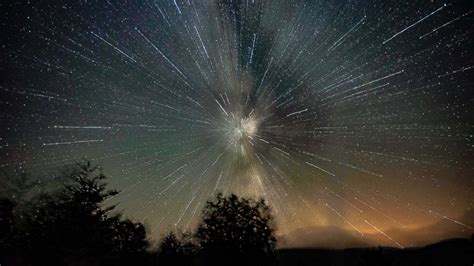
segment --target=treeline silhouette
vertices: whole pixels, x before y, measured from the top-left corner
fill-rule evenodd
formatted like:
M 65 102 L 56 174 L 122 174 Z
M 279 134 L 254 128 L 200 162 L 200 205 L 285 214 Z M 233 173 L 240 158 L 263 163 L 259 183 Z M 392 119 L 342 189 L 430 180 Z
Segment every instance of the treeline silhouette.
M 473 239 L 456 239 L 417 249 L 372 248 L 360 249 L 334 250 L 323 249 L 277 250 L 273 221 L 270 209 L 263 200 L 257 200 L 219 194 L 213 199 L 207 202 L 202 213 L 202 219 L 194 233 L 179 233 L 167 232 L 156 248 L 147 236 L 145 225 L 127 219 L 114 210 L 116 206 L 104 203 L 119 192 L 107 188 L 106 179 L 100 168 L 86 161 L 78 164 L 61 173 L 60 179 L 63 184 L 56 189 L 30 193 L 38 184 L 30 181 L 25 175 L 2 179 L 0 183 L 4 197 L 0 198 L 0 265 L 201 265 L 403 265 L 473 265 L 474 261 Z
M 266 265 L 274 264 L 274 252 L 276 243 L 270 210 L 263 200 L 258 201 L 242 198 L 232 195 L 225 197 L 219 193 L 214 200 L 207 202 L 203 212 L 203 218 L 194 234 L 183 234 L 178 236 L 171 232 L 163 238 L 157 250 L 152 248 L 143 224 L 126 219 L 119 213 L 114 212 L 115 206 L 104 205 L 105 201 L 119 192 L 107 189 L 104 175 L 98 166 L 94 166 L 89 162 L 83 162 L 64 172 L 66 183 L 58 189 L 50 192 L 41 192 L 28 200 L 23 199 L 27 192 L 24 187 L 32 188 L 23 175 L 19 177 L 12 189 L 15 200 L 3 197 L 0 201 L 0 264 L 5 265 L 247 265 L 251 264 Z

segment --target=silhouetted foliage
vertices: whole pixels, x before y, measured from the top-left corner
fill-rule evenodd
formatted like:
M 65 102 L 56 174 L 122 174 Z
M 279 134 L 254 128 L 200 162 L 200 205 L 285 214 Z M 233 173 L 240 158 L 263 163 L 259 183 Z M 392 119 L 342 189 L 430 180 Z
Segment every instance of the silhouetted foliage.
M 192 241 L 192 235 L 184 235 L 179 239 L 174 233 L 170 232 L 162 239 L 159 248 L 161 257 L 162 256 L 176 257 L 183 256 L 188 256 L 193 255 L 196 251 L 197 247 Z
M 23 171 L 15 171 L 15 170 L 8 172 L 3 168 L 1 172 L 0 183 L 0 192 L 4 197 L 16 202 L 17 203 L 21 203 L 25 200 L 26 196 L 34 187 L 38 185 L 38 182 L 33 180 L 29 179 L 27 173 Z
M 14 226 L 14 218 L 13 211 L 15 204 L 10 200 L 3 197 L 0 201 L 0 252 L 3 251 L 5 252 L 10 250 L 13 240 L 14 234 L 13 236 Z
M 276 241 L 273 233 L 272 222 L 272 218 L 269 207 L 265 203 L 263 199 L 259 201 L 244 198 L 240 198 L 235 195 L 225 197 L 221 194 L 218 194 L 215 201 L 208 201 L 203 212 L 203 220 L 197 229 L 196 236 L 200 246 L 200 251 L 204 257 L 209 258 L 226 257 L 228 262 L 236 264 L 249 264 L 252 260 L 256 264 L 270 263 L 274 252 Z
M 161 240 L 159 248 L 158 264 L 163 264 L 170 265 L 168 264 L 179 265 L 191 265 L 196 254 L 198 250 L 196 245 L 193 240 L 193 236 L 190 234 L 184 234 L 178 238 L 174 233 L 170 232 Z
M 26 212 L 23 226 L 26 232 L 22 245 L 25 252 L 31 254 L 35 261 L 66 264 L 68 260 L 77 261 L 84 260 L 100 261 L 107 258 L 130 256 L 138 256 L 145 253 L 148 246 L 144 225 L 123 219 L 117 214 L 110 214 L 114 206 L 105 208 L 101 205 L 105 200 L 119 193 L 114 190 L 107 190 L 104 181 L 105 177 L 97 166 L 92 166 L 89 161 L 78 165 L 70 174 L 71 184 L 65 185 L 63 189 L 51 194 L 41 194 L 33 200 L 31 206 Z
M 170 233 L 165 236 L 161 241 L 159 249 L 160 255 L 160 256 L 167 257 L 176 257 L 181 255 L 181 244 L 179 240 L 177 238 L 175 234 L 170 232 Z

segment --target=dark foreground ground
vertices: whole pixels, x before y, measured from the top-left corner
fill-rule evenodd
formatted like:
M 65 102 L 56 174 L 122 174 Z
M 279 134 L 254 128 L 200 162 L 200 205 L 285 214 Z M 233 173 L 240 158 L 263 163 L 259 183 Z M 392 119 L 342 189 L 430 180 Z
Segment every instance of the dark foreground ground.
M 426 266 L 430 265 L 437 266 L 445 265 L 454 266 L 474 266 L 474 244 L 472 240 L 466 239 L 450 239 L 434 244 L 419 248 L 414 248 L 402 249 L 381 247 L 375 248 L 365 248 L 338 250 L 318 249 L 287 249 L 279 250 L 277 255 L 280 266 L 293 265 L 297 266 L 316 265 L 339 266 L 387 265 L 388 266 L 396 265 L 419 266 Z
M 423 247 L 402 249 L 386 247 L 341 249 L 283 249 L 277 250 L 275 257 L 262 259 L 250 256 L 240 255 L 233 257 L 221 253 L 204 256 L 182 256 L 164 257 L 151 253 L 140 257 L 128 256 L 120 258 L 110 258 L 106 260 L 99 261 L 95 258 L 67 258 L 60 261 L 46 263 L 35 260 L 30 260 L 10 254 L 5 254 L 0 266 L 9 265 L 85 265 L 156 265 L 160 266 L 165 265 L 179 266 L 183 265 L 198 266 L 211 266 L 215 265 L 224 266 L 250 265 L 261 266 L 375 266 L 393 266 L 397 265 L 416 266 L 474 266 L 474 239 L 459 239 L 447 240 Z

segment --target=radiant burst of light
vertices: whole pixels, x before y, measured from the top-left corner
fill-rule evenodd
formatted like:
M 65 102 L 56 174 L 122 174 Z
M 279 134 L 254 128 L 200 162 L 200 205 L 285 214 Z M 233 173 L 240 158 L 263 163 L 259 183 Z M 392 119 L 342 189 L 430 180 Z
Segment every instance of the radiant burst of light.
M 233 143 L 237 144 L 247 140 L 247 138 L 251 140 L 252 140 L 257 131 L 257 122 L 251 117 L 247 117 L 245 118 L 234 118 L 232 124 L 233 124 L 233 128 L 230 133 L 230 139 L 231 137 Z

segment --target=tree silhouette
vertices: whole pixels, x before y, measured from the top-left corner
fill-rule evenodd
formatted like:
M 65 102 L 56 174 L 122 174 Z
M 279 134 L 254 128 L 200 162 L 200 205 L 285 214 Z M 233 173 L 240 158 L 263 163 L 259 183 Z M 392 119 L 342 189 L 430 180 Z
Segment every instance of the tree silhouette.
M 116 190 L 107 190 L 104 181 L 105 177 L 97 166 L 92 166 L 90 162 L 78 163 L 74 171 L 70 172 L 71 183 L 55 193 L 41 195 L 36 198 L 25 216 L 26 237 L 25 242 L 25 249 L 32 253 L 35 260 L 65 264 L 69 260 L 79 261 L 84 260 L 100 261 L 105 258 L 125 256 L 138 256 L 146 251 L 148 244 L 144 227 L 138 223 L 121 219 L 120 214 L 110 214 L 115 206 L 104 208 L 102 205 L 105 200 L 117 194 Z
M 177 238 L 175 234 L 170 232 L 162 239 L 160 244 L 159 251 L 161 256 L 172 257 L 176 257 L 182 254 L 181 243 Z
M 15 206 L 14 202 L 10 200 L 5 198 L 1 198 L 0 201 L 0 258 L 3 257 L 1 253 L 6 252 L 10 252 L 13 246 L 14 230 L 14 219 L 13 210 Z
M 193 240 L 193 236 L 189 234 L 185 234 L 178 238 L 174 233 L 170 232 L 160 242 L 158 259 L 159 263 L 157 264 L 171 265 L 169 264 L 178 265 L 191 265 L 194 257 L 196 255 L 197 247 Z
M 208 201 L 203 212 L 204 216 L 202 222 L 198 227 L 196 235 L 201 249 L 201 253 L 208 259 L 213 258 L 215 263 L 222 264 L 222 257 L 231 264 L 257 264 L 261 265 L 271 262 L 271 258 L 274 252 L 276 240 L 273 233 L 272 222 L 272 218 L 269 207 L 265 203 L 263 199 L 259 201 L 244 198 L 240 198 L 235 195 L 231 195 L 226 197 L 219 193 L 214 201 Z
M 0 182 L 0 194 L 18 204 L 22 203 L 26 200 L 26 196 L 32 189 L 38 185 L 38 182 L 33 180 L 29 179 L 27 173 L 23 171 L 14 171 L 8 172 L 4 169 L 2 169 L 1 173 Z
M 186 234 L 182 236 L 179 240 L 178 238 L 174 233 L 170 232 L 163 238 L 160 244 L 159 251 L 160 249 L 160 255 L 165 256 L 173 257 L 188 256 L 192 255 L 196 249 L 196 245 L 192 241 L 192 236 Z

